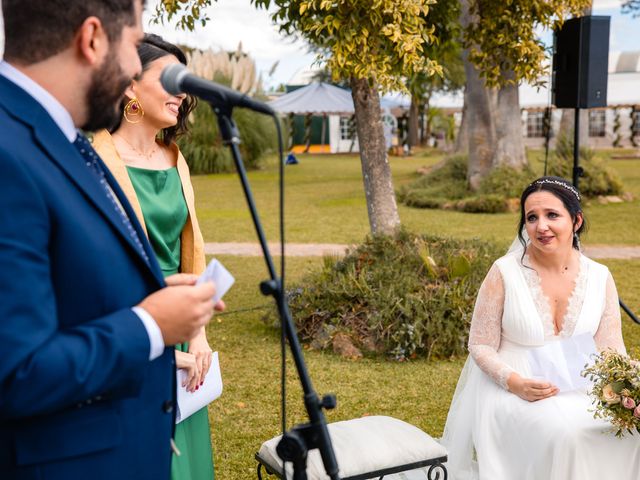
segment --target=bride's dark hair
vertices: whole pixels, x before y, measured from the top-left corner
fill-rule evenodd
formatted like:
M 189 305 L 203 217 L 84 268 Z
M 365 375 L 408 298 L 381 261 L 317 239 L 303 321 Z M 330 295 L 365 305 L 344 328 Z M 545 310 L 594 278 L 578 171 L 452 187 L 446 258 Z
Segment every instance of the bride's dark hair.
M 569 213 L 575 226 L 578 221 L 578 213 L 582 213 L 583 218 L 580 226 L 575 232 L 572 243 L 574 249 L 579 250 L 580 244 L 579 237 L 587 228 L 586 220 L 581 205 L 581 197 L 577 189 L 567 180 L 563 178 L 554 176 L 545 176 L 534 181 L 525 188 L 521 196 L 520 203 L 520 218 L 517 233 L 519 239 L 525 249 L 527 245 L 526 241 L 522 234 L 522 231 L 526 221 L 524 207 L 526 199 L 533 193 L 543 191 L 549 192 L 561 200 L 564 206 Z

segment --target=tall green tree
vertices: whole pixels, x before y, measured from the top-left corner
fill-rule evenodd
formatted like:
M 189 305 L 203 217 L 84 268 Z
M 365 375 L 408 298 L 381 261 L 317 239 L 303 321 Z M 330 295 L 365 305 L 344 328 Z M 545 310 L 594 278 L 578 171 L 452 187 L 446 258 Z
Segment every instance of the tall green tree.
M 442 68 L 425 54 L 425 47 L 434 42 L 433 27 L 427 24 L 428 7 L 436 0 L 351 0 L 340 2 L 328 0 L 250 0 L 257 7 L 275 7 L 272 17 L 284 33 L 301 36 L 317 49 L 319 60 L 325 64 L 336 80 L 347 80 L 352 88 L 365 192 L 371 229 L 372 233 L 392 233 L 400 224 L 391 173 L 386 152 L 380 106 L 379 92 L 394 90 L 406 91 L 404 79 L 422 73 L 427 75 L 442 74 Z M 156 21 L 177 19 L 179 28 L 192 30 L 197 22 L 205 23 L 208 19 L 202 10 L 216 0 L 161 0 L 155 15 Z
M 397 229 L 400 223 L 385 145 L 379 98 L 380 91 L 397 90 L 407 91 L 403 79 L 423 72 L 430 75 L 442 72 L 440 66 L 425 55 L 425 46 L 434 41 L 433 30 L 427 23 L 429 7 L 436 0 L 351 0 L 340 2 L 327 0 L 251 0 L 255 5 L 266 8 L 275 7 L 272 17 L 284 33 L 301 36 L 318 49 L 320 61 L 324 63 L 336 80 L 348 80 L 352 90 L 365 192 L 371 229 L 372 233 L 390 233 Z
M 206 8 L 212 5 L 217 0 L 161 0 L 156 4 L 151 22 L 163 24 L 166 21 L 176 20 L 176 25 L 178 29 L 193 31 L 197 23 L 204 27 L 210 19 L 206 12 Z
M 521 166 L 527 161 L 524 152 L 518 92 L 518 85 L 523 81 L 539 86 L 548 63 L 544 44 L 536 34 L 537 28 L 556 28 L 569 16 L 578 14 L 590 4 L 590 0 L 462 0 L 461 23 L 464 30 L 464 55 L 466 79 L 465 97 L 469 145 L 469 184 L 475 189 L 492 168 L 502 165 Z
M 460 4 L 459 0 L 438 0 L 436 4 L 430 6 L 428 17 L 429 22 L 434 28 L 433 33 L 434 41 L 424 46 L 424 54 L 442 66 L 442 75 L 429 75 L 425 73 L 419 73 L 407 78 L 407 88 L 411 96 L 411 105 L 409 113 L 408 130 L 408 142 L 411 147 L 421 143 L 431 130 L 428 119 L 426 135 L 423 134 L 419 121 L 421 113 L 428 112 L 431 98 L 436 92 L 451 92 L 456 91 L 464 87 L 464 71 L 461 56 L 461 31 L 459 21 Z

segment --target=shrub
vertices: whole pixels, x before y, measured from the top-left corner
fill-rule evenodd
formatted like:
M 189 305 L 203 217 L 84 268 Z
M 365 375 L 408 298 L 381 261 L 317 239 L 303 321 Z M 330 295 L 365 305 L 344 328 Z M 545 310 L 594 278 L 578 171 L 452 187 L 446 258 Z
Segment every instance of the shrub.
M 509 204 L 507 199 L 504 195 L 494 194 L 489 194 L 472 197 L 469 197 L 459 201 L 456 205 L 456 209 L 468 213 L 500 213 L 509 211 Z
M 418 189 L 414 190 L 410 190 L 403 194 L 402 200 L 407 206 L 419 208 L 442 208 L 445 203 L 450 202 L 450 200 L 442 197 L 433 197 L 431 193 Z
M 467 178 L 467 160 L 465 156 L 453 156 L 434 166 L 428 174 L 422 176 L 410 184 L 402 187 L 397 192 L 399 200 L 409 206 L 421 208 L 441 208 L 443 204 L 452 200 L 463 198 L 468 193 Z
M 524 188 L 530 183 L 538 177 L 528 164 L 521 169 L 518 169 L 504 165 L 505 166 L 499 166 L 491 170 L 489 174 L 483 179 L 480 185 L 479 193 L 487 195 L 499 195 L 505 198 L 519 198 Z
M 228 147 L 222 144 L 222 140 L 219 133 L 217 119 L 210 106 L 201 100 L 192 115 L 189 134 L 181 138 L 177 142 L 190 168 L 192 174 L 203 174 L 227 172 L 235 171 L 233 160 Z M 274 151 L 277 147 L 276 129 L 272 118 L 243 109 L 237 109 L 232 113 L 240 134 L 241 142 L 239 146 L 245 166 L 249 170 L 259 168 L 265 155 Z
M 422 356 L 440 358 L 465 354 L 470 320 L 477 291 L 492 262 L 500 254 L 494 244 L 478 240 L 458 240 L 433 236 L 419 236 L 402 230 L 396 235 L 371 237 L 339 259 L 326 257 L 321 269 L 308 275 L 299 285 L 290 291 L 290 307 L 302 340 L 308 342 L 340 333 L 349 335 L 355 344 L 366 350 L 383 352 L 398 360 Z
M 623 184 L 616 172 L 604 165 L 602 161 L 596 157 L 594 150 L 588 148 L 582 147 L 579 154 L 580 164 L 584 170 L 584 175 L 579 182 L 579 189 L 581 194 L 586 197 L 594 197 L 600 195 L 619 195 L 623 193 Z M 573 176 L 573 139 L 566 135 L 558 136 L 556 144 L 555 153 L 551 158 L 549 162 L 548 169 L 549 175 L 559 176 L 571 180 Z
M 427 174 L 410 184 L 405 186 L 398 191 L 398 197 L 400 201 L 411 207 L 422 208 L 451 208 L 461 211 L 473 213 L 497 213 L 509 211 L 509 198 L 518 198 L 526 185 L 536 178 L 535 172 L 528 166 L 520 170 L 506 165 L 495 168 L 483 179 L 478 192 L 472 192 L 468 186 L 467 177 L 467 156 L 454 156 L 446 160 L 434 168 Z

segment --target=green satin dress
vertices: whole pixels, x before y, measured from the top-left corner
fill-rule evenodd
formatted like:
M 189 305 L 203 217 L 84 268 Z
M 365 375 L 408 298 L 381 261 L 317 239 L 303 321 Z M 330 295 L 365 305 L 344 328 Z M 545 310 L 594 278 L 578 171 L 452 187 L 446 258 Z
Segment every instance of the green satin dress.
M 150 242 L 156 255 L 164 277 L 180 272 L 181 233 L 188 217 L 188 212 L 178 171 L 176 167 L 165 170 L 153 170 L 131 167 L 126 167 L 142 210 Z M 181 454 L 180 456 L 173 455 L 171 474 L 172 480 L 212 480 L 214 476 L 210 431 L 207 408 L 203 408 L 176 426 L 174 440 Z M 179 351 L 187 351 L 188 344 L 175 346 Z

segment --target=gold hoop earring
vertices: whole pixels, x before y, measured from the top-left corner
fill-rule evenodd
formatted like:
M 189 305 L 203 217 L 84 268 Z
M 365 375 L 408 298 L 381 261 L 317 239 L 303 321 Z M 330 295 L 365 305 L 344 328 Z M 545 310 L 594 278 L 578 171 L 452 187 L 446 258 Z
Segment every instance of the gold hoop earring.
M 144 111 L 138 100 L 135 97 L 126 104 L 124 110 L 123 115 L 125 119 L 128 123 L 134 124 L 139 123 L 144 115 Z

